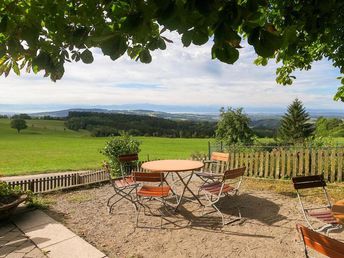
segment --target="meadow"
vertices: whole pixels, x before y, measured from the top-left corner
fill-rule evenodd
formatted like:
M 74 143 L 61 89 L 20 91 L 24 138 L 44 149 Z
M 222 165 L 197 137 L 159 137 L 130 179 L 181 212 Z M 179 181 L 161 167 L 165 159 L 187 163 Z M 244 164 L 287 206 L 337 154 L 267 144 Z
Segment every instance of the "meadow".
M 88 131 L 81 130 L 76 132 L 65 128 L 63 121 L 49 120 L 27 120 L 28 128 L 22 131 L 18 135 L 17 130 L 10 128 L 10 119 L 0 119 L 0 176 L 5 176 L 31 174 L 73 170 L 96 169 L 101 167 L 102 161 L 106 159 L 100 152 L 109 138 L 107 137 L 91 137 Z M 183 159 L 188 158 L 194 153 L 208 153 L 208 141 L 214 142 L 214 139 L 174 138 L 150 137 L 136 137 L 141 143 L 140 160 L 157 159 Z M 335 142 L 344 144 L 344 138 L 334 138 Z M 268 142 L 273 139 L 259 139 L 259 142 L 264 143 Z
M 18 134 L 15 129 L 10 128 L 10 119 L 0 119 L 0 175 L 4 176 L 41 173 L 72 170 L 95 169 L 100 167 L 102 162 L 105 158 L 100 152 L 109 138 L 103 137 L 91 137 L 87 131 L 79 131 L 77 132 L 66 129 L 63 121 L 49 120 L 27 120 L 28 128 L 22 131 Z M 206 153 L 209 139 L 164 138 L 154 137 L 136 137 L 141 143 L 141 148 L 140 159 L 145 160 L 150 159 L 181 158 L 189 158 L 192 153 L 199 152 Z

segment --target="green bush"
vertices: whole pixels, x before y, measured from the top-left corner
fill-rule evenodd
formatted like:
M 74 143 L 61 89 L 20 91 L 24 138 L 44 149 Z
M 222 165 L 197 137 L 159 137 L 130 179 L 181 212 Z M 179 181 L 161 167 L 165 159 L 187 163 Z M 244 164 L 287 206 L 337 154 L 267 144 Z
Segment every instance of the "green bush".
M 32 194 L 31 191 L 24 191 L 19 187 L 17 186 L 13 188 L 11 187 L 5 182 L 0 181 L 0 206 L 6 204 L 10 203 L 23 194 L 27 194 L 28 196 L 28 201 L 32 200 L 31 199 Z
M 118 176 L 120 173 L 120 166 L 118 158 L 120 155 L 131 154 L 139 153 L 140 151 L 140 142 L 134 139 L 134 138 L 127 134 L 123 134 L 119 137 L 114 137 L 105 144 L 105 146 L 101 152 L 104 155 L 109 159 L 109 163 L 111 168 L 111 171 L 114 176 Z
M 0 197 L 7 196 L 18 196 L 22 194 L 22 192 L 20 188 L 18 187 L 11 188 L 8 184 L 4 182 L 0 182 Z

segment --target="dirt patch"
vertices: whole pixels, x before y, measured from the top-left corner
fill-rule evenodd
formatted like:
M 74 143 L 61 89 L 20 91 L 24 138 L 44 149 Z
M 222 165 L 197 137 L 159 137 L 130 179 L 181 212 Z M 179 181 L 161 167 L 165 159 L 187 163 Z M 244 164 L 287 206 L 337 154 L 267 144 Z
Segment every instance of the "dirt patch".
M 273 191 L 259 190 L 253 190 L 251 180 L 243 185 L 239 196 L 224 199 L 221 208 L 227 219 L 237 215 L 239 207 L 244 220 L 222 227 L 220 217 L 215 213 L 201 217 L 202 211 L 195 202 L 184 202 L 178 213 L 172 214 L 164 212 L 165 217 L 162 222 L 163 229 L 160 229 L 161 220 L 159 216 L 145 216 L 141 211 L 139 219 L 140 228 L 135 228 L 135 213 L 131 204 L 125 201 L 119 203 L 110 215 L 106 206 L 107 199 L 114 193 L 110 185 L 104 185 L 99 187 L 59 193 L 43 197 L 54 201 L 47 212 L 56 219 L 60 221 L 77 234 L 111 257 L 267 257 L 304 257 L 303 247 L 295 228 L 296 223 L 305 224 L 300 211 L 297 199 L 292 196 L 278 194 Z M 162 206 L 158 203 L 153 201 L 149 203 L 153 213 L 157 213 Z M 344 239 L 344 234 L 340 233 L 331 233 L 331 236 L 340 240 Z M 196 189 L 198 181 L 191 186 Z

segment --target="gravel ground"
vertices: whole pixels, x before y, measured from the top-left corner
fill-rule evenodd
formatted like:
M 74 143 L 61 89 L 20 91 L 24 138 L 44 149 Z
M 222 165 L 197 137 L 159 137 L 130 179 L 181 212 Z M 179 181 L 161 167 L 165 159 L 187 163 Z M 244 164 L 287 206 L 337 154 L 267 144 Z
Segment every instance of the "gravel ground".
M 214 213 L 201 217 L 201 210 L 195 202 L 184 202 L 177 213 L 173 214 L 164 211 L 163 229 L 160 229 L 161 218 L 154 216 L 145 216 L 141 211 L 139 219 L 139 227 L 135 228 L 135 213 L 131 204 L 125 201 L 120 202 L 115 208 L 112 214 L 109 214 L 106 205 L 107 200 L 113 192 L 111 185 L 103 185 L 98 187 L 51 194 L 44 197 L 45 201 L 50 202 L 50 206 L 47 212 L 56 219 L 60 221 L 77 234 L 111 257 L 251 257 L 304 257 L 303 247 L 295 228 L 296 223 L 305 224 L 301 215 L 297 199 L 267 191 L 252 191 L 243 183 L 240 195 L 229 198 L 225 198 L 221 204 L 222 209 L 227 219 L 238 214 L 238 206 L 244 219 L 221 228 L 221 221 L 218 214 Z M 152 201 L 149 205 L 153 214 L 162 209 L 159 203 Z M 331 233 L 331 237 L 344 240 L 343 232 Z M 196 179 L 192 186 L 195 190 L 199 183 Z M 212 209 L 206 209 L 206 213 Z

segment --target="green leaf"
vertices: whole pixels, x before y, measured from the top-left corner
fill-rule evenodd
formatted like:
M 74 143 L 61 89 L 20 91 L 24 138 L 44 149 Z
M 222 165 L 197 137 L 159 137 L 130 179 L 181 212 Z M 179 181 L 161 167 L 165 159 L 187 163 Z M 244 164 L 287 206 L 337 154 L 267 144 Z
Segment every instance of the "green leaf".
M 183 44 L 184 47 L 188 47 L 191 44 L 192 40 L 192 33 L 188 31 L 186 32 L 182 35 L 182 36 L 181 40 Z
M 19 76 L 20 74 L 20 70 L 18 66 L 17 62 L 13 61 L 12 64 L 12 68 L 15 73 Z
M 259 65 L 266 66 L 268 63 L 268 59 L 266 58 L 264 58 L 260 56 L 254 61 L 254 64 Z
M 165 41 L 161 38 L 159 38 L 158 41 L 158 45 L 159 49 L 164 50 L 166 49 L 166 45 Z
M 5 15 L 1 17 L 0 20 L 0 33 L 3 33 L 7 31 L 8 20 L 8 16 L 6 15 Z
M 150 54 L 149 50 L 145 49 L 141 51 L 139 55 L 140 61 L 143 63 L 150 63 L 152 60 L 151 54 Z
M 276 50 L 280 48 L 282 44 L 282 39 L 280 36 L 262 29 L 260 33 L 260 38 L 255 42 L 254 47 L 257 54 L 263 57 L 273 57 L 274 54 Z
M 124 37 L 116 36 L 112 38 L 105 41 L 100 44 L 100 46 L 104 55 L 108 55 L 113 60 L 115 60 L 124 54 L 128 47 L 127 44 L 126 40 Z
M 230 45 L 228 44 L 224 44 L 223 46 L 219 46 L 215 45 L 212 47 L 212 54 L 213 58 L 215 57 L 222 62 L 224 62 L 228 64 L 233 64 L 239 57 L 239 51 Z
M 48 67 L 50 62 L 50 55 L 45 52 L 41 51 L 38 56 L 34 57 L 32 63 L 34 67 L 37 66 L 36 70 L 37 69 L 40 70 L 44 69 Z
M 9 74 L 12 67 L 12 63 L 10 62 L 8 62 L 4 69 L 5 78 L 6 77 L 9 75 Z
M 89 64 L 93 62 L 94 60 L 92 53 L 89 49 L 87 49 L 83 51 L 80 56 L 82 61 L 86 64 Z
M 202 45 L 208 42 L 209 36 L 208 37 L 208 32 L 203 30 L 194 30 L 192 34 L 192 40 L 193 44 L 198 45 Z
M 340 87 L 337 89 L 337 92 L 335 96 L 334 95 L 334 100 L 339 101 L 339 100 L 343 102 L 344 102 L 344 85 Z

